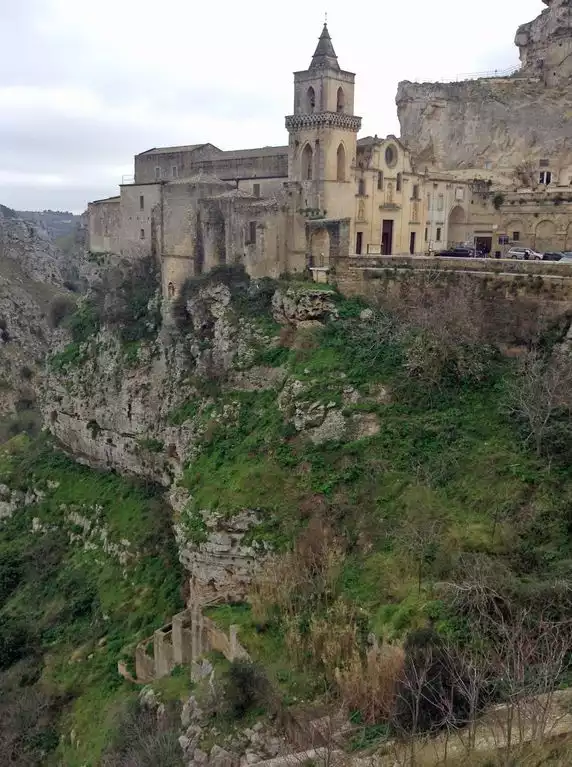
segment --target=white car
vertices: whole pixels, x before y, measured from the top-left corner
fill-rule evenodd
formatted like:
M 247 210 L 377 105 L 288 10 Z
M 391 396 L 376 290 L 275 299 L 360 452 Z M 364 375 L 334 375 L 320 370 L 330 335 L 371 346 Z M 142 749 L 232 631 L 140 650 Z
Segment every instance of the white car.
M 506 257 L 508 258 L 522 260 L 543 260 L 543 255 L 537 252 L 530 248 L 520 247 L 512 247 L 508 252 Z

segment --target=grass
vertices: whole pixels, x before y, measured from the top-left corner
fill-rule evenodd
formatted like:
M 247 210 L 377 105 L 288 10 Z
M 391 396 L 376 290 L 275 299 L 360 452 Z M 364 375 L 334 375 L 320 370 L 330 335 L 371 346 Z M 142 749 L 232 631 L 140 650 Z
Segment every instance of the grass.
M 40 685 L 70 698 L 59 726 L 61 733 L 75 732 L 79 741 L 75 746 L 64 736 L 48 764 L 64 763 L 70 766 L 96 765 L 116 726 L 114 714 L 124 702 L 137 695 L 137 691 L 117 674 L 117 661 L 132 658 L 135 644 L 172 616 L 181 607 L 180 590 L 182 576 L 170 530 L 170 518 L 154 488 L 81 467 L 53 449 L 47 441 L 19 438 L 6 444 L 0 454 L 0 479 L 11 487 L 22 489 L 39 488 L 45 494 L 41 501 L 23 509 L 0 526 L 0 560 L 8 554 L 18 563 L 19 583 L 0 607 L 0 619 L 23 619 L 30 628 L 32 648 L 41 659 Z M 89 529 L 70 520 L 68 509 L 77 512 L 91 525 Z M 44 531 L 32 534 L 33 518 Z M 83 533 L 81 540 L 70 541 L 70 533 Z M 124 561 L 119 556 L 124 550 L 130 555 Z M 188 680 L 178 679 L 176 683 L 181 688 Z

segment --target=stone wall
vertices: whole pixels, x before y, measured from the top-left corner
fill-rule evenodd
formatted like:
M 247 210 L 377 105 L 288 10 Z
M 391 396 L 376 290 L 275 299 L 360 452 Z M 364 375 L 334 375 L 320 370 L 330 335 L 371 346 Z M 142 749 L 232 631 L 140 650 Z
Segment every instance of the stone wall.
M 120 253 L 121 221 L 120 197 L 114 197 L 109 199 L 88 203 L 88 218 L 89 250 L 94 253 Z

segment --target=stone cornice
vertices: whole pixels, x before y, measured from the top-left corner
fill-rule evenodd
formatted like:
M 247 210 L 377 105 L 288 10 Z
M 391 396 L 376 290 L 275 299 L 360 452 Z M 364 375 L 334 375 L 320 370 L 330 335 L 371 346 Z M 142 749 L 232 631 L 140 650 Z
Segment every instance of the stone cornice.
M 286 129 L 291 132 L 309 128 L 337 128 L 355 132 L 357 133 L 361 127 L 362 118 L 352 115 L 334 112 L 320 112 L 318 113 L 292 115 L 286 117 Z

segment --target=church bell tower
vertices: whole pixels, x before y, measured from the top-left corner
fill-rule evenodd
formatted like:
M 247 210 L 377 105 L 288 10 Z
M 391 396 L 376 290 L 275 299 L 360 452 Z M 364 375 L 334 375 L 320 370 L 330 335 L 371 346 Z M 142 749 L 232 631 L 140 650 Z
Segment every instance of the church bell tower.
M 357 134 L 361 126 L 361 118 L 354 115 L 354 96 L 355 74 L 341 70 L 326 23 L 324 25 L 318 44 L 308 69 L 294 73 L 294 114 L 286 117 L 286 127 L 289 133 L 289 181 L 300 183 L 305 207 L 325 211 L 328 218 L 354 217 L 355 191 L 354 174 Z

